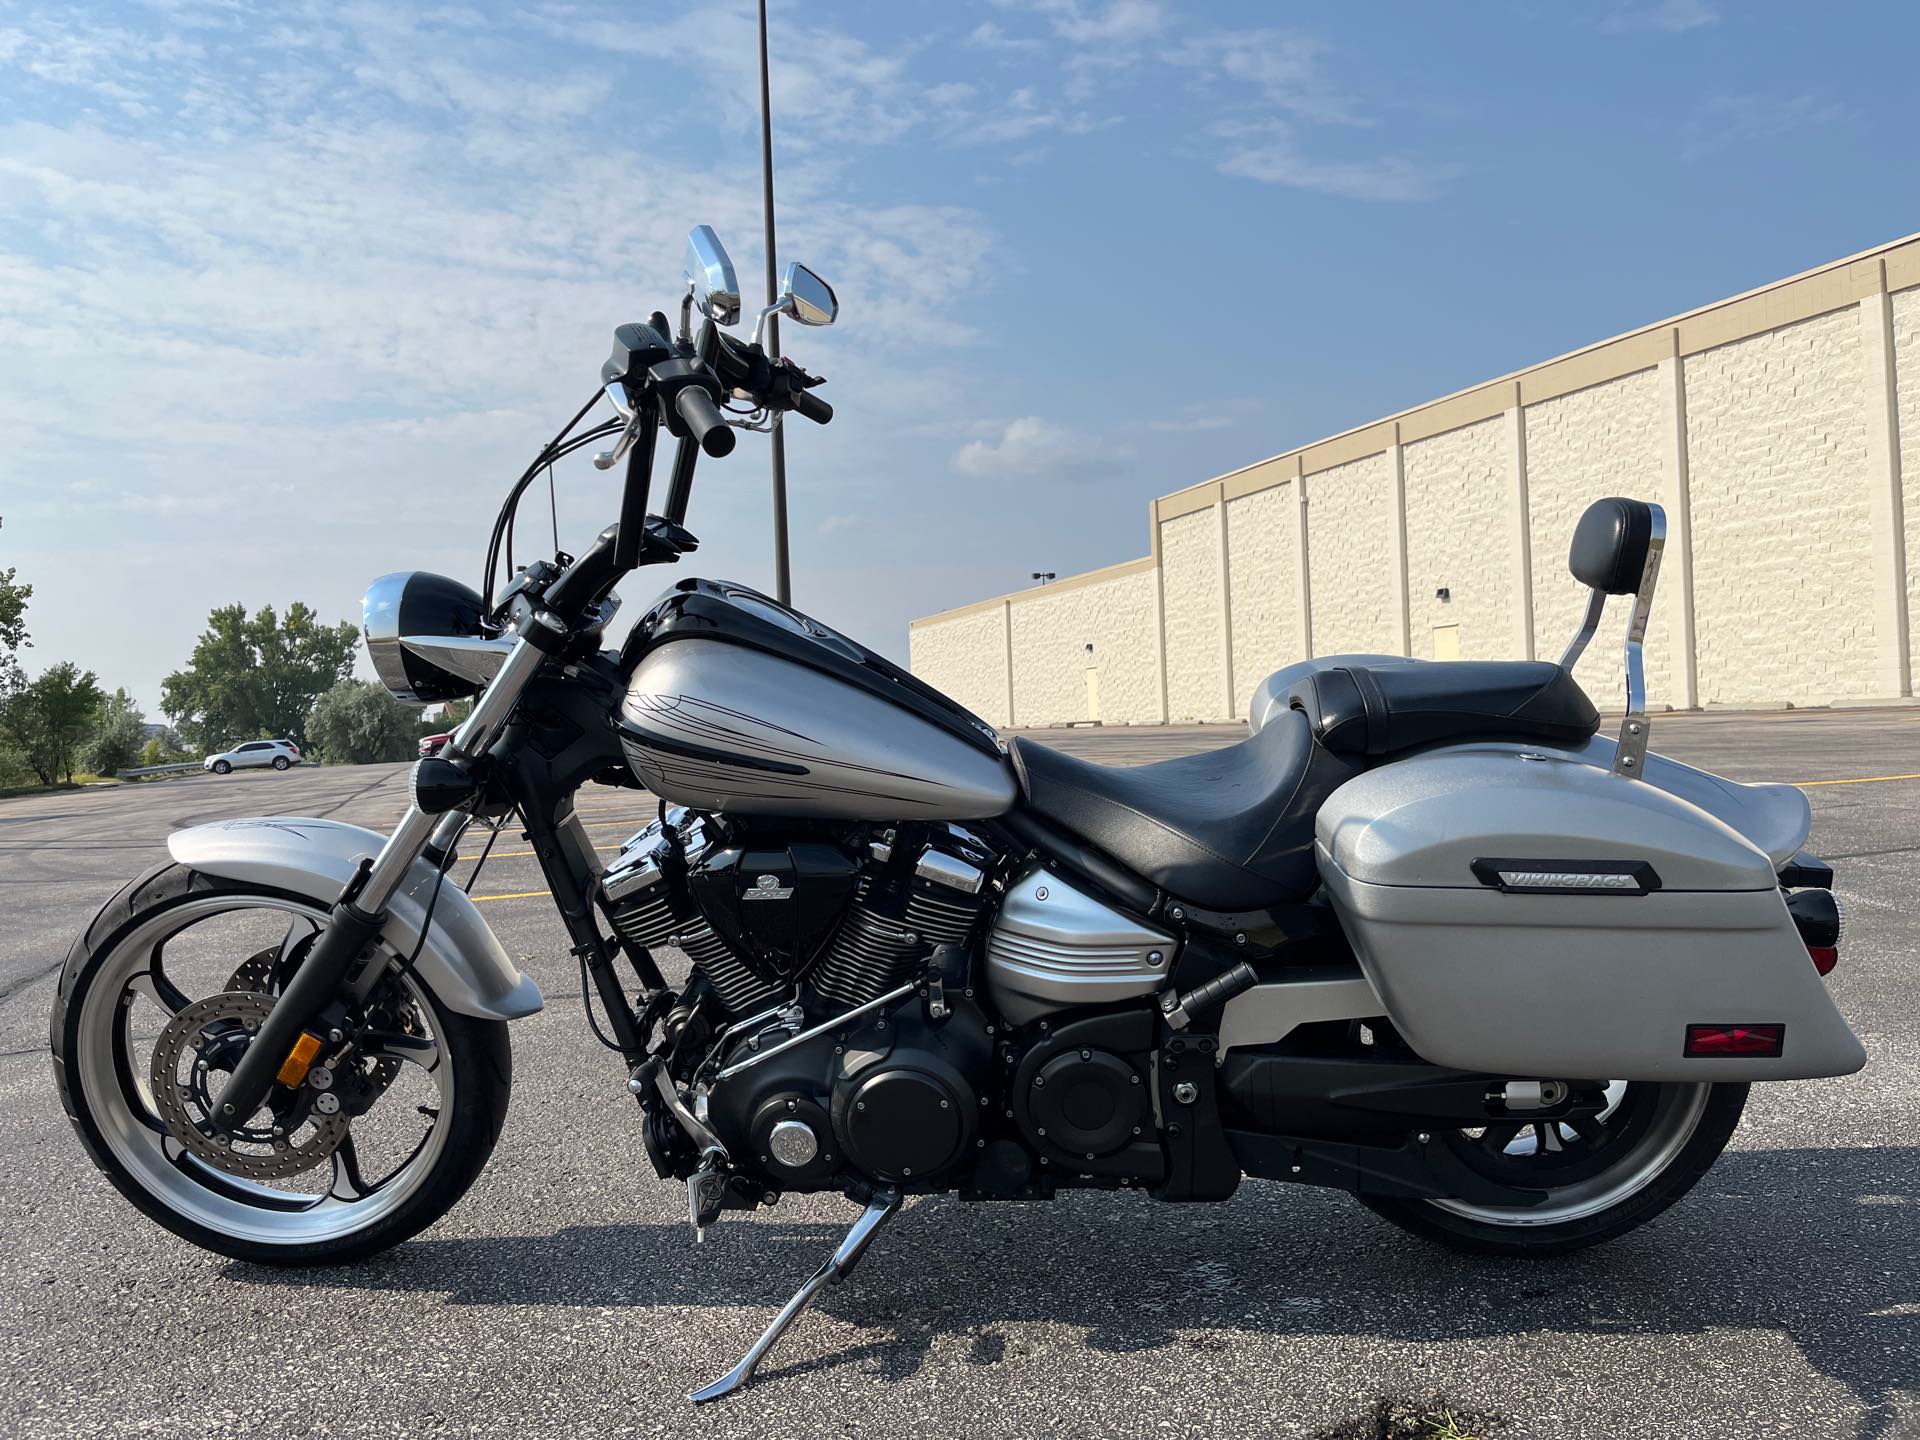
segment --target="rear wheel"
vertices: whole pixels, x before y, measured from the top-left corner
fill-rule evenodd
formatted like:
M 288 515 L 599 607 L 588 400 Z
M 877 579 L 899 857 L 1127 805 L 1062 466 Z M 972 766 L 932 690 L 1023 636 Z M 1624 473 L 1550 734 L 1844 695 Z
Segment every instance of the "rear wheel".
M 1657 1216 L 1691 1189 L 1715 1162 L 1739 1123 L 1749 1088 L 1744 1084 L 1615 1082 L 1607 1088 L 1607 1106 L 1597 1115 L 1567 1121 L 1509 1122 L 1475 1129 L 1435 1133 L 1432 1143 L 1448 1145 L 1468 1167 L 1500 1183 L 1547 1193 L 1537 1206 L 1507 1207 L 1451 1199 L 1419 1200 L 1362 1197 L 1369 1208 L 1400 1227 L 1449 1247 L 1475 1253 L 1529 1256 L 1562 1254 L 1611 1240 Z
M 52 1049 L 62 1101 L 93 1161 L 137 1208 L 195 1245 L 243 1260 L 286 1266 L 358 1260 L 405 1240 L 445 1213 L 478 1178 L 504 1123 L 512 1070 L 505 1025 L 452 1012 L 417 975 L 388 975 L 369 998 L 363 1031 L 297 1088 L 275 1085 L 267 1102 L 228 1137 L 208 1124 L 215 1097 L 326 920 L 326 908 L 298 896 L 165 865 L 130 885 L 109 903 L 73 948 L 63 971 L 52 1019 Z
M 276 756 L 271 763 L 274 769 L 279 771 L 283 771 L 290 768 L 291 761 L 285 756 Z

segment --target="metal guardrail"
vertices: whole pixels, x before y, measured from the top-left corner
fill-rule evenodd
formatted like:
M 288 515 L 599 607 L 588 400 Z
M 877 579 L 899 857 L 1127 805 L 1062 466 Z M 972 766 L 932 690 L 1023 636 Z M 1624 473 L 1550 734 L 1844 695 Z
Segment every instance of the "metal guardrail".
M 199 770 L 204 768 L 204 761 L 185 761 L 160 765 L 123 769 L 116 772 L 118 779 L 133 779 L 154 775 Z

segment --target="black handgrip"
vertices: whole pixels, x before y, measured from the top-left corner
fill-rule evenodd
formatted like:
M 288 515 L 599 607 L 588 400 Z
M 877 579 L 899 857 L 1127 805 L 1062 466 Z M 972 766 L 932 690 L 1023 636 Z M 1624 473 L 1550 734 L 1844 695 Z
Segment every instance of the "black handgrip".
M 707 457 L 718 458 L 729 455 L 736 443 L 735 436 L 707 391 L 697 385 L 688 385 L 680 390 L 675 401 L 676 412 Z
M 817 424 L 825 425 L 831 421 L 834 413 L 831 404 L 804 390 L 795 390 L 792 397 L 791 408 L 794 412 Z

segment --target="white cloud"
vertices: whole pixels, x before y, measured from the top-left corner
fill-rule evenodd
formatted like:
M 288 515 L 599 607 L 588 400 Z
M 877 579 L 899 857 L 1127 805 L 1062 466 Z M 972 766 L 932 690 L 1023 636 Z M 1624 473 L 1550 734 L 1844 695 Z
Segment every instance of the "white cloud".
M 1327 51 L 1323 42 L 1302 32 L 1276 29 L 1204 31 L 1169 52 L 1166 58 L 1176 64 L 1195 68 L 1211 81 L 1226 80 L 1254 88 L 1265 104 L 1311 124 L 1364 124 L 1356 99 L 1332 87 L 1321 65 Z
M 1311 157 L 1303 151 L 1292 128 L 1281 121 L 1249 126 L 1222 126 L 1221 133 L 1232 147 L 1217 167 L 1224 174 L 1361 201 L 1406 202 L 1430 200 L 1463 172 L 1463 167 L 1450 163 L 1423 163 L 1404 156 L 1375 156 L 1357 160 L 1330 160 Z
M 969 441 L 954 454 L 952 464 L 957 473 L 974 478 L 997 479 L 1048 479 L 1081 478 L 1108 470 L 1128 455 L 1126 448 L 1113 445 L 1096 436 L 1032 415 L 1007 421 L 994 437 Z
M 1844 120 L 1849 112 L 1845 104 L 1811 91 L 1794 96 L 1752 95 L 1718 95 L 1701 101 L 1679 128 L 1682 158 L 1694 160 L 1727 150 L 1762 145 L 1786 135 L 1822 127 Z
M 1086 9 L 1078 5 L 1066 4 L 1053 7 L 1053 28 L 1062 38 L 1081 45 L 1128 44 L 1146 40 L 1160 33 L 1165 23 L 1165 11 L 1159 0 L 1110 0 L 1105 6 Z
M 1602 29 L 1616 33 L 1650 30 L 1673 34 L 1719 23 L 1719 12 L 1705 0 L 1657 0 L 1652 4 L 1634 3 L 1618 4 L 1602 22 Z
M 995 22 L 985 21 L 974 28 L 966 37 L 965 44 L 977 49 L 1015 54 L 1031 54 L 1045 49 L 1043 40 L 1032 37 L 1017 38 L 1010 36 Z M 0 44 L 4 44 L 4 32 L 0 32 Z

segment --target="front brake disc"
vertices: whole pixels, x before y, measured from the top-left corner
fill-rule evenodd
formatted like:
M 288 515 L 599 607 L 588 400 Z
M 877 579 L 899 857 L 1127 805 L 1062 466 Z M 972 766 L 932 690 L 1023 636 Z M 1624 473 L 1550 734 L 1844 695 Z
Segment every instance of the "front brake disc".
M 215 994 L 186 1006 L 169 1022 L 154 1045 L 149 1076 L 155 1110 L 173 1137 L 193 1155 L 220 1171 L 253 1181 L 279 1180 L 305 1172 L 328 1160 L 348 1132 L 348 1116 L 338 1110 L 324 1115 L 302 1094 L 291 1107 L 269 1109 L 267 1124 L 242 1127 L 227 1134 L 215 1133 L 208 1121 L 215 1100 L 209 1077 L 232 1064 L 214 1064 L 207 1052 L 236 1060 L 240 1034 L 255 1035 L 271 1010 L 275 997 L 252 990 Z

